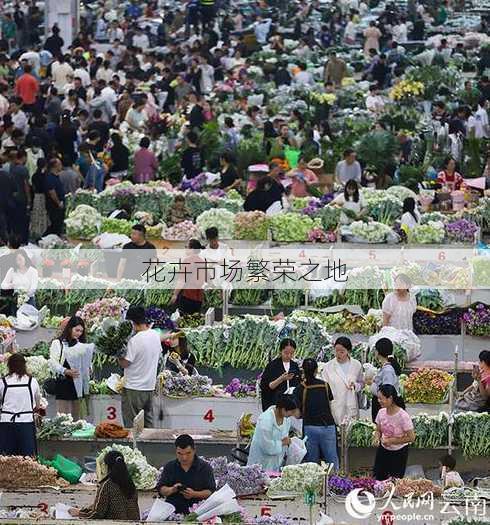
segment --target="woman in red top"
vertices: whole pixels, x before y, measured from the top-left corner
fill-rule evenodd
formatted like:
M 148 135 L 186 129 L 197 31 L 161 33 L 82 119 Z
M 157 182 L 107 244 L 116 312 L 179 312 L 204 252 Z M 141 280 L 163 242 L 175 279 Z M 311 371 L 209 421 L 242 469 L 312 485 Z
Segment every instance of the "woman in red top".
M 176 303 L 180 312 L 186 314 L 192 314 L 200 312 L 204 298 L 204 292 L 202 288 L 206 281 L 204 266 L 203 265 L 205 261 L 199 256 L 199 252 L 203 248 L 198 240 L 192 238 L 188 243 L 189 255 L 184 259 L 183 263 L 188 273 L 185 279 L 179 278 L 171 300 L 171 304 Z M 202 267 L 201 271 L 197 270 Z
M 456 170 L 456 162 L 453 158 L 446 159 L 445 168 L 440 172 L 439 172 L 437 181 L 444 186 L 448 187 L 449 191 L 459 190 L 463 181 L 462 176 Z

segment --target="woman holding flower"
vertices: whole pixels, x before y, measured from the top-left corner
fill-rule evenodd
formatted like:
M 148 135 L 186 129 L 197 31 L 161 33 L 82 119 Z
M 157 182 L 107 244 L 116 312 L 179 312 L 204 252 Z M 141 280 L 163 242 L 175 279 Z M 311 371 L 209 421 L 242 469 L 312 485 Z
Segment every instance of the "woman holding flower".
M 415 435 L 413 423 L 408 413 L 404 410 L 405 405 L 393 385 L 381 385 L 378 392 L 378 401 L 381 407 L 375 421 L 376 425 L 375 440 L 378 444 L 378 448 L 373 469 L 375 479 L 383 481 L 389 478 L 403 478 L 407 464 L 409 444 L 415 440 Z
M 343 193 L 338 195 L 330 204 L 332 206 L 336 206 L 342 208 L 342 212 L 340 218 L 340 222 L 343 224 L 349 224 L 356 220 L 366 212 L 366 207 L 364 199 L 360 193 L 358 183 L 354 180 L 349 180 L 346 184 Z
M 85 344 L 85 325 L 83 319 L 74 315 L 67 322 L 60 337 L 51 342 L 49 366 L 56 377 L 56 392 L 55 390 L 57 412 L 71 414 L 74 420 L 78 420 L 80 413 L 80 399 L 89 393 L 89 384 L 92 358 L 94 350 L 94 344 Z
M 352 344 L 349 338 L 345 337 L 339 337 L 334 343 L 335 357 L 326 364 L 322 371 L 322 377 L 328 382 L 333 394 L 333 399 L 331 402 L 333 417 L 339 426 L 345 419 L 357 419 L 359 416 L 359 409 L 357 395 L 361 390 L 364 384 L 363 377 L 363 369 L 361 364 L 358 360 L 351 358 Z
M 37 269 L 33 267 L 30 259 L 25 251 L 21 249 L 15 253 L 15 266 L 9 268 L 1 284 L 2 290 L 11 290 L 15 293 L 20 294 L 24 294 L 27 298 L 26 302 L 31 305 L 35 306 L 35 295 L 38 284 L 38 273 Z M 15 311 L 11 313 L 14 315 Z

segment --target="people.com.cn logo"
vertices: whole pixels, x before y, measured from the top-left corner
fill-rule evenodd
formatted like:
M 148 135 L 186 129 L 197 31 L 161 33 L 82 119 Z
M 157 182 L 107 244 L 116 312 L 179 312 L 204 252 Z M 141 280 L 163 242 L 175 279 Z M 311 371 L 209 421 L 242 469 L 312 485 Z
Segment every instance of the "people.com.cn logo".
M 361 520 L 369 517 L 375 509 L 376 503 L 374 495 L 369 492 L 363 490 L 363 489 L 358 488 L 351 491 L 346 497 L 345 504 L 346 510 L 350 517 Z M 367 503 L 361 501 L 359 497 L 361 494 L 367 501 Z

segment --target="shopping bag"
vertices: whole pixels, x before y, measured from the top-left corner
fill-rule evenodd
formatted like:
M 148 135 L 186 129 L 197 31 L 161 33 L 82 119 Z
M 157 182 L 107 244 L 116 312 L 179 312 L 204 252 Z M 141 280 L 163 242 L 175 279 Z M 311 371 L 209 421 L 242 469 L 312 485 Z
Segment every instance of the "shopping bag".
M 81 467 L 76 463 L 70 460 L 59 454 L 56 454 L 51 463 L 51 466 L 57 471 L 59 475 L 67 481 L 72 484 L 78 483 L 83 472 Z
M 301 154 L 300 150 L 288 147 L 285 147 L 284 154 L 285 157 L 288 162 L 290 167 L 292 168 L 296 168 L 297 167 L 299 158 Z
M 307 451 L 305 443 L 306 439 L 305 437 L 303 440 L 297 437 L 293 437 L 289 446 L 287 450 L 286 459 L 286 465 L 295 465 L 300 464 L 306 455 Z
M 162 499 L 156 499 L 146 519 L 147 522 L 165 522 L 169 516 L 171 516 L 175 511 L 175 507 L 171 504 Z

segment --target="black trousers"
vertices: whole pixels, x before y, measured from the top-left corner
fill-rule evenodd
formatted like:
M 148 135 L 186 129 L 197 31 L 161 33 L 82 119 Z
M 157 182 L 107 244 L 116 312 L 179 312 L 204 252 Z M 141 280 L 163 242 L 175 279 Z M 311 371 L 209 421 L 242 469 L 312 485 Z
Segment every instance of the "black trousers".
M 44 235 L 55 234 L 60 236 L 63 232 L 64 220 L 64 208 L 59 208 L 55 205 L 47 204 L 46 208 L 50 224 Z
M 391 477 L 398 478 L 403 478 L 404 476 L 408 459 L 408 454 L 409 446 L 407 445 L 400 450 L 392 451 L 385 449 L 381 444 L 377 450 L 373 472 L 374 478 L 379 481 L 383 481 Z
M 179 294 L 177 304 L 179 311 L 185 314 L 190 314 L 199 313 L 202 307 L 202 303 L 185 297 L 181 294 Z

